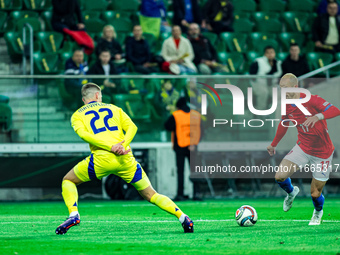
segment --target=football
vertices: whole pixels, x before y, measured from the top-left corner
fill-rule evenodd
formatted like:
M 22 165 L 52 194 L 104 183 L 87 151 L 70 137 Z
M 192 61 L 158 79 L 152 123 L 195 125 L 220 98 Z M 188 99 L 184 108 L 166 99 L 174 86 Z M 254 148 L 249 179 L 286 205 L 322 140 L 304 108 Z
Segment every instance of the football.
M 243 226 L 246 227 L 255 225 L 256 221 L 257 223 L 258 216 L 256 210 L 252 207 L 248 205 L 244 205 L 242 206 L 236 210 L 235 217 L 236 220 L 239 225 L 239 226 Z

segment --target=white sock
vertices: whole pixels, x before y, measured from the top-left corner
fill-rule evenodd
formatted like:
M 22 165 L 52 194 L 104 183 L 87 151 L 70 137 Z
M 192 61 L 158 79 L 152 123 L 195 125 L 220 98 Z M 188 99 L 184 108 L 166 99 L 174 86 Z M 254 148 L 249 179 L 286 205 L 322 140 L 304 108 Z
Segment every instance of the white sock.
M 314 209 L 314 214 L 322 214 L 323 210 L 319 211 L 318 211 Z
M 79 215 L 78 211 L 73 211 L 75 212 L 71 212 L 69 216 L 69 217 L 73 217 Z
M 185 218 L 187 215 L 183 213 L 179 218 L 180 223 L 183 223 L 185 220 Z

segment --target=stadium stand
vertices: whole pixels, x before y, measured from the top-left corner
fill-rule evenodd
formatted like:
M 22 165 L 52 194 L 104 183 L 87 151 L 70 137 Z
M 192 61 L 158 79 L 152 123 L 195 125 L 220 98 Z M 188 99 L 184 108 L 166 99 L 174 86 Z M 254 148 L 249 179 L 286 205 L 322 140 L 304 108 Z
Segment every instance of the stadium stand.
M 203 30 L 202 34 L 214 45 L 218 53 L 218 62 L 227 66 L 230 74 L 247 74 L 250 64 L 258 57 L 263 55 L 263 49 L 269 45 L 274 47 L 278 59 L 282 61 L 287 57 L 289 49 L 291 43 L 296 43 L 300 46 L 302 53 L 306 55 L 311 70 L 317 69 L 340 59 L 339 54 L 331 54 L 315 52 L 314 45 L 311 39 L 311 28 L 316 16 L 315 9 L 318 1 L 306 0 L 283 1 L 279 0 L 261 0 L 257 2 L 253 0 L 234 0 L 234 21 L 233 25 L 234 31 L 217 34 Z M 25 23 L 31 24 L 34 31 L 34 58 L 35 74 L 63 74 L 65 62 L 71 55 L 76 46 L 69 37 L 53 31 L 51 24 L 51 1 L 33 0 L 3 0 L 0 5 L 0 35 L 6 43 L 6 50 L 12 63 L 17 63 L 21 61 L 24 48 L 22 36 L 22 28 Z M 138 0 L 115 1 L 97 0 L 99 1 L 81 0 L 82 13 L 87 31 L 96 42 L 101 37 L 103 26 L 109 24 L 114 26 L 117 33 L 117 40 L 122 46 L 124 51 L 126 37 L 131 35 L 133 25 L 139 24 L 138 11 L 140 4 Z M 164 79 L 130 79 L 122 78 L 122 93 L 130 95 L 136 90 L 142 99 L 152 103 L 155 108 L 154 99 L 161 88 Z M 143 33 L 144 38 L 148 41 L 153 55 L 159 55 L 162 44 L 172 33 L 161 33 L 158 39 L 153 34 Z M 63 82 L 59 80 L 57 88 L 58 94 L 65 106 L 69 106 L 72 98 L 65 89 Z M 165 1 L 167 8 L 167 17 L 170 24 L 172 20 L 173 12 L 171 1 Z M 187 82 L 183 80 L 173 81 L 174 85 L 179 92 Z M 97 59 L 94 53 L 87 58 L 91 66 Z M 336 68 L 331 71 L 331 75 L 338 75 L 340 71 Z M 126 74 L 133 74 L 134 69 L 128 64 L 130 68 Z M 201 9 L 207 1 L 200 1 Z M 104 100 L 114 101 L 114 98 Z M 167 73 L 158 73 L 150 75 L 163 74 Z

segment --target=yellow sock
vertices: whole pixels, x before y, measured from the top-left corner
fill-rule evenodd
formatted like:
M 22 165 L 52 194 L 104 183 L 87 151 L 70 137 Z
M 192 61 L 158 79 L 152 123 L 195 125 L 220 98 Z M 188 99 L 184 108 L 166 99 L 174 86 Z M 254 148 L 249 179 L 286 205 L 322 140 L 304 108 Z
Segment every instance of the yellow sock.
M 64 199 L 66 205 L 68 209 L 70 214 L 73 212 L 77 212 L 78 210 L 78 195 L 76 185 L 72 182 L 68 180 L 64 180 L 62 183 L 62 195 Z
M 163 195 L 156 193 L 151 197 L 150 202 L 154 204 L 165 211 L 171 214 L 176 216 L 177 218 L 181 218 L 180 217 L 183 213 L 177 205 L 169 198 Z

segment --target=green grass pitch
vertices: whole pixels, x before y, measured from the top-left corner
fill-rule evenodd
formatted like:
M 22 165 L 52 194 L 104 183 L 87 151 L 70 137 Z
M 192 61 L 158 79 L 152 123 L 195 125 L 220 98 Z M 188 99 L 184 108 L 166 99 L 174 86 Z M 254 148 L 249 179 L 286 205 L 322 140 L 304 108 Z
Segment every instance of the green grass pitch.
M 292 209 L 286 214 L 282 209 L 283 199 L 258 199 L 212 200 L 201 202 L 179 202 L 178 204 L 193 220 L 195 224 L 195 234 L 184 234 L 181 226 L 177 219 L 154 206 L 143 201 L 80 201 L 79 207 L 82 223 L 78 226 L 71 228 L 67 234 L 62 236 L 57 236 L 54 231 L 68 214 L 63 202 L 0 203 L 0 254 L 73 254 L 186 254 L 333 254 L 340 254 L 340 199 L 327 198 L 324 210 L 323 224 L 319 226 L 307 226 L 313 212 L 313 206 L 310 199 L 296 198 Z M 239 227 L 234 219 L 234 214 L 237 208 L 245 203 L 254 207 L 258 211 L 259 220 L 254 227 Z

